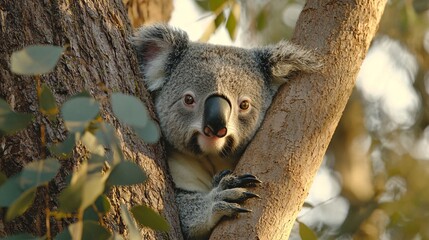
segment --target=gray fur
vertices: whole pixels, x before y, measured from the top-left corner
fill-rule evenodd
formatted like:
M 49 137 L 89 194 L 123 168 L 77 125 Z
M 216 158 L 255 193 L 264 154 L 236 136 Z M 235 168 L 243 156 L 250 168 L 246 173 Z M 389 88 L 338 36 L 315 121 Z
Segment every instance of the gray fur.
M 242 208 L 239 203 L 258 196 L 249 192 L 245 188 L 257 186 L 259 180 L 251 174 L 236 176 L 224 169 L 233 170 L 239 158 L 259 127 L 279 85 L 286 81 L 292 71 L 316 71 L 320 64 L 311 52 L 290 43 L 283 41 L 275 45 L 253 49 L 249 49 L 190 42 L 185 32 L 165 25 L 156 25 L 139 29 L 132 38 L 144 78 L 149 90 L 153 93 L 155 106 L 163 135 L 168 147 L 168 162 L 171 174 L 176 186 L 176 201 L 180 211 L 182 230 L 186 239 L 207 239 L 212 229 L 222 217 L 230 217 L 249 210 Z M 226 127 L 228 131 L 226 136 L 221 138 L 206 137 L 203 133 L 202 122 L 206 99 L 213 95 L 220 95 L 229 101 L 231 113 Z M 246 110 L 239 109 L 242 100 L 250 100 L 250 108 Z M 193 96 L 195 102 L 189 106 L 183 99 L 186 94 Z

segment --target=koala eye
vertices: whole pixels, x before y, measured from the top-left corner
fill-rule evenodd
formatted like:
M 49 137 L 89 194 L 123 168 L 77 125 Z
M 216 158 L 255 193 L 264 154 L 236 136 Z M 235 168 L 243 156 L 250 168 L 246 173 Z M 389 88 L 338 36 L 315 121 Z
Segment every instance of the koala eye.
M 243 100 L 240 104 L 239 106 L 241 110 L 247 110 L 250 106 L 250 102 L 247 100 Z
M 195 102 L 194 97 L 192 95 L 188 94 L 187 93 L 184 97 L 184 100 L 185 104 L 190 105 L 194 104 Z

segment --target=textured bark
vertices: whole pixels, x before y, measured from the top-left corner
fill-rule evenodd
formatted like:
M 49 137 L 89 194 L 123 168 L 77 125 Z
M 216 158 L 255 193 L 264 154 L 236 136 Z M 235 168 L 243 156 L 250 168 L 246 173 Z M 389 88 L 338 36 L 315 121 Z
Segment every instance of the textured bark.
M 252 214 L 243 214 L 237 219 L 222 222 L 212 234 L 211 239 L 287 239 L 297 215 L 303 204 L 315 175 L 322 161 L 323 156 L 353 88 L 358 71 L 374 35 L 387 0 L 351 0 L 337 1 L 309 0 L 303 10 L 296 26 L 293 41 L 319 53 L 325 65 L 319 74 L 301 74 L 281 88 L 274 101 L 259 132 L 246 151 L 236 170 L 238 174 L 249 172 L 256 175 L 263 181 L 263 185 L 253 190 L 263 198 L 261 200 L 248 200 L 245 207 L 253 210 Z
M 52 89 L 59 105 L 72 95 L 85 90 L 102 103 L 102 117 L 116 127 L 126 157 L 142 166 L 149 175 L 149 180 L 142 186 L 116 188 L 110 193 L 114 211 L 106 217 L 106 225 L 117 232 L 124 232 L 124 226 L 120 219 L 118 208 L 122 202 L 130 206 L 143 203 L 161 213 L 170 224 L 171 230 L 167 233 L 158 233 L 145 228 L 141 231 L 145 239 L 180 239 L 181 236 L 171 181 L 166 172 L 162 145 L 147 145 L 137 138 L 129 129 L 124 127 L 112 116 L 107 96 L 114 90 L 140 97 L 150 107 L 150 98 L 142 83 L 136 60 L 128 39 L 132 32 L 122 0 L 61 0 L 55 1 L 35 0 L 33 1 L 0 1 L 0 97 L 5 99 L 15 111 L 36 113 L 37 117 L 31 126 L 15 135 L 0 137 L 0 170 L 10 176 L 20 171 L 23 164 L 40 159 L 49 154 L 47 149 L 41 147 L 40 138 L 40 123 L 46 124 L 47 143 L 65 140 L 66 134 L 64 124 L 48 120 L 37 113 L 36 84 L 34 78 L 15 75 L 9 70 L 11 53 L 31 44 L 52 44 L 62 46 L 68 46 L 68 50 L 52 73 L 42 76 L 42 81 Z M 3 222 L 5 212 L 0 210 L 0 237 L 14 233 L 27 232 L 40 236 L 45 235 L 45 208 L 55 209 L 58 192 L 65 187 L 64 180 L 72 171 L 83 154 L 82 148 L 76 148 L 71 159 L 62 161 L 62 168 L 56 178 L 49 185 L 49 191 L 46 195 L 47 188 L 40 188 L 34 204 L 24 215 L 9 223 Z M 67 225 L 50 218 L 53 236 Z M 153 117 L 153 107 L 149 108 Z

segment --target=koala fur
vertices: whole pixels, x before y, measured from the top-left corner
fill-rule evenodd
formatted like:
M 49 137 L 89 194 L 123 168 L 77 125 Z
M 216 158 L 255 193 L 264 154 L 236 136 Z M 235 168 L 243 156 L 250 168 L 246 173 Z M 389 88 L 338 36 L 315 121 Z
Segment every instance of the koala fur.
M 251 211 L 240 206 L 245 200 L 259 196 L 248 191 L 247 188 L 256 186 L 260 181 L 251 174 L 236 176 L 231 172 L 248 144 L 252 139 L 260 125 L 278 87 L 287 80 L 290 73 L 297 71 L 316 71 L 320 64 L 310 51 L 285 41 L 269 46 L 251 49 L 215 45 L 189 41 L 187 34 L 183 31 L 161 24 L 140 28 L 134 35 L 132 39 L 146 84 L 152 94 L 162 133 L 167 146 L 169 169 L 176 187 L 176 200 L 179 210 L 182 229 L 185 239 L 207 239 L 214 227 L 222 217 L 228 217 Z

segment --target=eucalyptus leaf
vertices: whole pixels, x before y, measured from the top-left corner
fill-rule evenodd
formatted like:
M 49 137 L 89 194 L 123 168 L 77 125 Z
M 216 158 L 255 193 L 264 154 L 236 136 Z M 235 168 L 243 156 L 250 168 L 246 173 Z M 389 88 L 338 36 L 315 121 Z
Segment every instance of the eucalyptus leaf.
M 99 103 L 92 98 L 88 97 L 76 97 L 71 99 L 64 103 L 61 109 L 61 113 L 65 123 L 67 129 L 72 132 L 82 132 L 85 128 L 89 126 L 91 120 L 92 120 L 98 115 L 99 111 Z
M 92 220 L 96 221 L 100 220 L 99 217 L 104 215 L 110 211 L 111 207 L 111 206 L 110 202 L 108 198 L 105 194 L 101 194 L 97 199 L 94 204 L 93 204 L 85 210 L 84 215 L 84 220 Z
M 109 212 L 111 209 L 111 204 L 109 199 L 105 194 L 101 194 L 97 199 L 95 203 L 95 205 L 99 213 L 105 214 Z
M 20 186 L 19 181 L 20 177 L 20 173 L 19 173 L 15 175 L 6 180 L 0 187 L 0 207 L 8 207 L 16 200 L 20 197 L 23 192 L 23 191 Z
M 7 181 L 7 176 L 2 172 L 0 172 L 0 186 Z
M 169 226 L 166 220 L 153 210 L 147 206 L 141 205 L 140 206 L 136 206 L 131 209 L 131 213 L 132 212 L 134 217 L 138 223 L 148 227 L 155 230 L 164 231 L 164 232 L 169 230 Z
M 72 240 L 72 237 L 68 228 L 65 229 L 61 232 L 55 236 L 54 240 Z
M 20 177 L 20 185 L 22 189 L 27 189 L 40 186 L 41 185 L 47 183 L 55 177 L 59 170 L 61 166 L 57 159 L 51 158 L 47 158 L 49 159 L 34 161 L 26 165 L 22 171 Z
M 23 129 L 26 128 L 29 123 L 33 120 L 33 116 L 32 114 L 24 113 L 17 113 L 11 110 L 10 106 L 9 105 L 5 100 L 0 98 L 0 133 L 9 134 L 11 134 L 15 132 Z
M 109 186 L 118 185 L 123 186 L 136 184 L 140 184 L 145 182 L 147 178 L 146 174 L 140 166 L 139 166 L 135 163 L 128 161 L 123 161 L 114 166 L 107 180 L 107 185 Z
M 119 233 L 115 232 L 113 232 L 113 236 L 109 239 L 112 240 L 124 240 L 124 239 Z
M 226 26 L 225 26 L 228 31 L 229 35 L 232 40 L 235 40 L 236 38 L 238 27 L 237 28 L 238 22 L 238 17 L 236 12 L 238 12 L 233 8 L 239 8 L 239 6 L 238 4 L 234 4 L 231 10 L 226 22 Z
M 25 48 L 19 51 L 13 52 L 11 56 L 11 71 L 17 74 L 26 75 L 38 75 L 47 73 L 51 72 L 56 65 L 64 49 L 61 47 L 50 45 L 33 45 Z
M 303 207 L 308 208 L 313 208 L 315 207 L 311 204 L 307 202 L 304 202 Z
M 103 193 L 105 185 L 105 180 L 101 173 L 95 173 L 87 175 L 83 174 L 73 182 L 66 188 L 59 194 L 60 209 L 65 212 L 73 212 L 85 209 L 89 206 L 94 203 L 97 198 Z
M 127 95 L 120 93 L 113 93 L 111 97 L 112 110 L 117 118 L 122 122 L 131 126 L 136 127 L 143 128 L 146 124 L 148 119 L 148 115 L 147 110 L 144 104 L 137 98 L 133 96 Z
M 100 225 L 97 222 L 88 220 L 87 221 L 83 221 L 83 231 L 81 240 L 106 240 L 110 238 L 111 236 L 110 232 L 105 228 Z
M 210 10 L 214 12 L 219 11 L 219 8 L 223 6 L 222 5 L 228 0 L 208 0 L 209 8 Z
M 20 234 L 9 236 L 3 237 L 5 238 L 0 238 L 2 240 L 41 240 L 45 238 L 40 238 L 30 235 L 32 234 L 26 233 L 20 233 Z
M 315 233 L 305 224 L 301 222 L 299 222 L 299 234 L 301 238 L 301 239 L 310 240 L 317 240 L 317 237 Z
M 225 16 L 224 12 L 222 11 L 215 19 L 214 21 L 216 29 L 222 24 L 224 23 L 226 19 Z
M 104 145 L 101 145 L 96 136 L 94 136 L 91 132 L 87 131 L 86 131 L 81 138 L 82 143 L 83 143 L 86 148 L 90 153 L 95 154 L 102 156 L 106 155 L 105 154 L 105 150 L 103 146 Z
M 76 240 L 82 240 L 83 232 L 83 221 L 78 221 L 74 223 L 69 225 L 68 227 L 69 233 L 71 237 L 71 239 Z
M 124 222 L 128 229 L 129 235 L 128 233 L 129 240 L 141 240 L 142 238 L 140 234 L 140 232 L 135 223 L 134 219 L 131 214 L 127 208 L 124 204 L 121 204 L 120 209 L 121 207 L 121 216 Z
M 76 135 L 73 133 L 69 133 L 69 134 L 66 139 L 62 142 L 57 143 L 52 145 L 48 147 L 49 151 L 56 156 L 62 159 L 63 158 L 67 158 L 71 153 L 76 144 Z
M 59 109 L 56 103 L 55 98 L 52 92 L 49 87 L 45 84 L 43 84 L 41 90 L 40 94 L 39 103 L 40 111 L 44 114 L 51 120 L 55 119 L 56 115 L 59 113 Z
M 29 189 L 20 195 L 20 197 L 11 204 L 7 210 L 6 215 L 6 221 L 9 221 L 23 214 L 32 204 L 35 198 L 36 192 L 36 187 Z
M 147 143 L 152 144 L 158 142 L 160 137 L 160 131 L 158 125 L 155 121 L 149 119 L 145 127 L 142 128 L 134 127 L 133 128 L 137 135 L 141 138 Z

